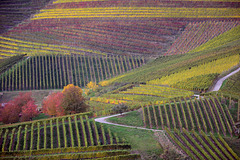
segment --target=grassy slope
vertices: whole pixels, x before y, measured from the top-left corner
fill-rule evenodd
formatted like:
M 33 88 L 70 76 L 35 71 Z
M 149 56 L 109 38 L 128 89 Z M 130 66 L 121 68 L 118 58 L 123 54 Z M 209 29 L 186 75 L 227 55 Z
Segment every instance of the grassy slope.
M 221 89 L 219 90 L 222 91 L 224 93 L 228 94 L 232 94 L 236 95 L 240 97 L 240 72 L 239 72 L 235 74 L 230 77 L 226 80 L 225 80 L 223 85 Z
M 224 56 L 229 55 L 238 54 L 240 50 L 240 44 L 239 46 L 240 38 L 240 25 L 223 34 L 218 36 L 188 53 L 183 55 L 177 55 L 165 57 L 160 57 L 144 66 L 134 71 L 114 78 L 109 80 L 110 83 L 119 82 L 145 82 L 154 79 L 160 78 L 165 75 L 166 75 L 186 69 L 190 67 L 217 59 Z
M 144 125 L 142 118 L 142 116 L 140 112 L 136 111 L 133 111 L 127 114 L 122 116 L 112 117 L 106 120 L 113 123 L 123 124 L 131 126 L 143 127 Z
M 104 124 L 102 125 L 105 127 L 109 127 L 112 132 L 117 133 L 118 137 L 120 138 L 124 138 L 132 147 L 132 152 L 141 154 L 143 160 L 156 160 L 160 159 L 159 156 L 159 155 L 163 153 L 163 150 L 159 143 L 157 141 L 155 135 L 154 137 L 154 132 L 150 131 L 142 130 L 131 128 L 122 127 Z
M 126 125 L 133 126 L 143 127 L 143 121 L 141 115 L 141 113 L 137 111 L 134 111 L 129 113 L 124 116 L 112 117 L 107 120 L 108 121 L 114 123 L 122 124 Z M 235 138 L 228 137 L 224 137 L 224 138 L 228 144 L 238 156 L 240 156 L 240 152 L 239 150 L 240 144 L 240 140 L 238 140 Z M 230 111 L 233 117 L 235 115 L 236 111 L 235 112 L 231 112 L 234 110 L 233 106 L 230 110 Z

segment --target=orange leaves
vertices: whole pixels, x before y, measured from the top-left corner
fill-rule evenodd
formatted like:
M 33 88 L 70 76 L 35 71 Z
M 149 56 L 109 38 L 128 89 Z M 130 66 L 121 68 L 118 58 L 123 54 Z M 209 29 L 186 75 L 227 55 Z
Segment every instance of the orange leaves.
M 62 105 L 63 93 L 59 92 L 56 93 L 53 93 L 47 97 L 48 98 L 43 101 L 43 113 L 47 114 L 51 116 L 63 116 L 65 113 L 65 111 Z
M 66 86 L 65 86 L 62 92 L 63 94 L 63 96 L 62 103 L 66 113 L 74 113 L 85 112 L 87 110 L 88 106 L 85 104 L 84 103 L 85 100 L 83 96 L 82 95 L 83 92 L 81 88 L 77 86 L 72 85 L 74 84 L 70 84 Z

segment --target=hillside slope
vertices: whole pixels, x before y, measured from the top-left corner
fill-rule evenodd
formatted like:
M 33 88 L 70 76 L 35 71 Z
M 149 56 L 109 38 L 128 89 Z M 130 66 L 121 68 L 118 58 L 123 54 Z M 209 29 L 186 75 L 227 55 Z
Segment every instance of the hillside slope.
M 24 54 L 33 55 L 37 53 L 45 54 L 52 52 L 60 54 L 88 54 L 135 55 L 151 56 L 156 57 L 165 53 L 168 54 L 184 53 L 192 49 L 235 26 L 240 17 L 239 11 L 240 3 L 234 0 L 230 2 L 226 1 L 219 2 L 215 1 L 156 1 L 152 0 L 140 1 L 127 0 L 121 1 L 115 1 L 111 0 L 101 1 L 96 0 L 78 1 L 66 0 L 64 1 L 55 1 L 50 3 L 27 21 L 18 25 L 2 35 L 0 42 L 0 57 L 3 58 L 18 54 Z M 178 50 L 179 46 L 184 52 Z M 184 42 L 179 45 L 178 41 Z M 193 45 L 188 45 L 190 41 Z M 186 41 L 182 40 L 185 36 Z M 197 37 L 192 40 L 191 37 Z M 186 40 L 186 33 L 188 38 Z
M 165 76 L 178 72 L 189 69 L 192 67 L 197 66 L 201 64 L 207 63 L 217 59 L 232 55 L 238 55 L 239 53 L 240 47 L 239 43 L 240 39 L 239 40 L 240 32 L 240 26 L 237 26 L 229 31 L 224 33 L 191 51 L 191 52 L 181 55 L 167 56 L 163 56 L 158 58 L 150 63 L 149 63 L 133 72 L 128 73 L 123 75 L 121 75 L 108 81 L 108 83 L 123 82 L 140 82 L 145 83 L 150 80 L 158 79 Z
M 39 1 L 33 0 L 20 0 L 22 1 L 16 0 L 1 0 L 0 11 L 1 15 L 0 16 L 0 33 L 3 33 L 10 29 L 16 25 L 29 18 L 30 18 L 31 15 L 36 13 L 36 12 L 44 7 L 50 0 L 43 0 Z

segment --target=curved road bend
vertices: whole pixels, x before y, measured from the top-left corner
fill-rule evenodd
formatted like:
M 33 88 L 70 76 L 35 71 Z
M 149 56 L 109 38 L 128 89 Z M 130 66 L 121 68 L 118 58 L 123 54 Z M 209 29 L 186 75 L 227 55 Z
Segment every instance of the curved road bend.
M 210 91 L 218 91 L 221 87 L 223 82 L 228 78 L 234 74 L 240 71 L 240 68 L 239 68 L 234 71 L 225 76 L 217 81 L 217 82 L 214 86 Z
M 131 128 L 141 129 L 145 130 L 160 131 L 164 131 L 162 130 L 150 129 L 141 127 L 131 126 L 119 124 L 108 122 L 107 123 L 106 119 L 113 117 L 119 116 L 121 114 L 117 114 L 109 116 L 98 118 L 96 118 L 95 121 L 101 123 L 109 124 L 119 126 Z M 216 83 L 211 91 L 218 91 L 222 85 L 223 82 L 228 78 L 234 74 L 240 71 L 240 68 L 239 68 L 234 71 L 225 76 L 217 81 L 217 83 Z M 126 113 L 122 113 L 122 114 L 126 114 L 130 112 L 124 112 Z
M 122 114 L 115 114 L 115 115 L 108 116 L 99 118 L 96 118 L 95 121 L 101 123 L 109 124 L 119 126 L 131 128 L 140 129 L 146 130 L 157 131 L 161 131 L 162 133 L 163 130 L 150 129 L 141 127 L 131 126 L 119 124 L 108 122 L 105 120 L 112 117 L 115 117 L 120 115 Z M 124 114 L 130 113 L 128 112 L 124 112 L 126 113 L 121 113 Z

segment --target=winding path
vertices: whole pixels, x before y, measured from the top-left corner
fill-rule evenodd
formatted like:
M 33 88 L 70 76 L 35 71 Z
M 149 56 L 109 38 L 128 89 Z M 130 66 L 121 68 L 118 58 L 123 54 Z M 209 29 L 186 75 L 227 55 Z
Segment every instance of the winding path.
M 96 122 L 108 124 L 119 126 L 131 128 L 140 129 L 147 130 L 158 131 L 163 132 L 163 130 L 150 129 L 141 127 L 131 126 L 119 124 L 114 123 L 110 122 L 107 122 L 106 119 L 113 117 L 115 117 L 120 115 L 122 114 L 116 114 L 114 115 L 104 117 L 98 118 L 95 119 Z M 126 113 L 121 113 L 124 114 L 130 113 L 128 112 L 124 112 Z
M 121 114 L 117 114 L 113 115 L 99 118 L 96 118 L 95 121 L 101 123 L 109 124 L 119 126 L 131 128 L 141 129 L 146 130 L 159 131 L 163 132 L 163 130 L 150 129 L 141 127 L 131 126 L 119 124 L 114 123 L 110 122 L 107 122 L 106 119 L 113 117 L 119 116 Z M 240 66 L 239 68 L 225 76 L 217 81 L 217 82 L 214 86 L 210 91 L 218 91 L 222 85 L 223 82 L 228 78 L 234 74 L 240 71 Z M 124 112 L 126 113 L 122 113 L 122 114 L 126 114 L 130 112 Z M 199 95 L 194 95 L 197 96 Z
M 109 124 L 119 126 L 131 128 L 141 129 L 145 130 L 160 131 L 164 131 L 162 130 L 150 129 L 141 127 L 131 126 L 119 124 L 114 123 L 110 122 L 107 122 L 106 119 L 113 117 L 119 116 L 121 114 L 117 114 L 113 115 L 99 118 L 96 118 L 95 121 L 101 123 Z M 217 82 L 211 90 L 212 91 L 218 91 L 222 85 L 223 82 L 228 78 L 234 74 L 240 71 L 240 66 L 239 68 L 225 76 L 217 81 Z M 124 112 L 126 113 L 122 113 L 122 114 L 126 114 L 130 112 Z M 198 96 L 200 95 L 196 95 L 194 96 Z
M 159 141 L 163 148 L 168 148 L 170 146 L 176 151 L 180 154 L 185 155 L 182 151 L 182 150 L 175 146 L 168 138 L 164 133 L 166 131 L 162 130 L 150 129 L 141 127 L 131 126 L 119 124 L 106 121 L 108 118 L 115 117 L 120 115 L 122 114 L 116 114 L 114 115 L 98 118 L 96 118 L 95 121 L 101 123 L 113 125 L 118 126 L 132 128 L 146 130 L 150 130 L 155 132 L 154 136 L 155 135 L 159 135 Z M 217 82 L 210 91 L 218 91 L 221 87 L 223 82 L 228 78 L 234 74 L 240 71 L 240 66 L 239 68 L 225 76 L 217 81 Z M 124 114 L 130 113 L 128 112 L 124 112 L 126 113 L 121 113 Z M 194 95 L 197 96 L 198 96 L 199 99 L 199 95 Z
M 217 82 L 214 86 L 210 91 L 218 91 L 221 87 L 223 82 L 228 78 L 234 74 L 240 71 L 240 68 L 239 68 L 234 71 L 225 76 L 217 81 Z
M 132 128 L 145 130 L 149 130 L 153 131 L 155 136 L 158 137 L 158 141 L 164 149 L 166 149 L 170 148 L 174 150 L 179 154 L 184 155 L 182 156 L 186 156 L 186 154 L 174 144 L 172 143 L 166 135 L 164 130 L 149 129 L 147 128 L 132 126 L 125 125 L 113 123 L 111 122 L 107 122 L 106 119 L 113 117 L 115 117 L 120 115 L 122 114 L 116 114 L 114 115 L 98 118 L 95 119 L 96 122 L 108 124 L 118 126 Z M 128 112 L 124 112 L 126 113 L 121 113 L 124 114 L 130 113 Z

